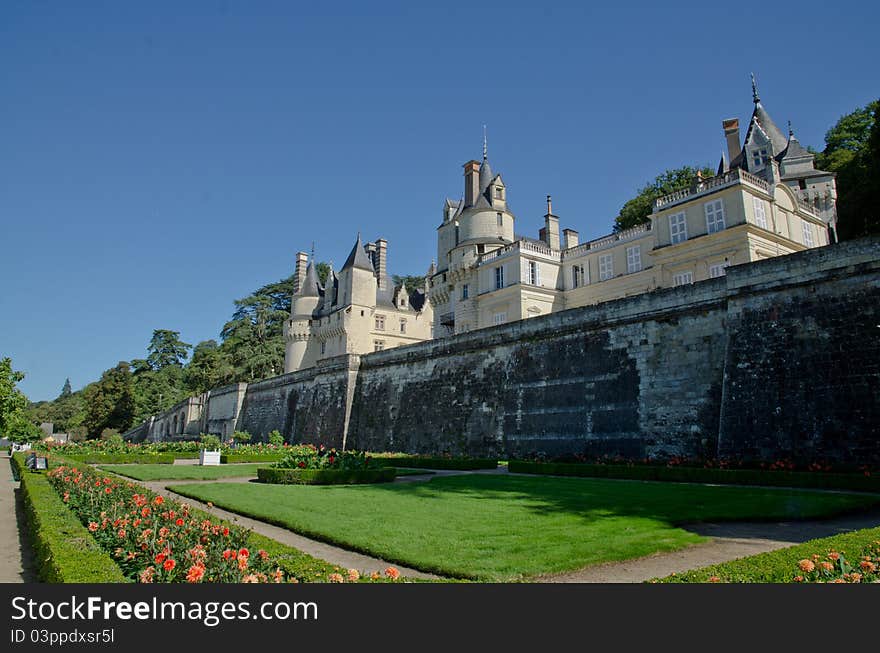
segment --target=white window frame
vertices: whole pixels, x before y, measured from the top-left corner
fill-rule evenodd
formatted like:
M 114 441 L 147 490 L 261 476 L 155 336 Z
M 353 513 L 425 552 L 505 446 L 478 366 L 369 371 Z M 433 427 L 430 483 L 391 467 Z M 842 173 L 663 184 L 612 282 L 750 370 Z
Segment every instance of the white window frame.
M 500 265 L 494 269 L 494 273 L 495 289 L 500 289 L 504 287 L 504 266 Z
M 725 219 L 723 201 L 719 199 L 708 202 L 704 204 L 704 209 L 708 234 L 717 233 L 725 229 Z
M 527 261 L 527 277 L 529 285 L 537 286 L 541 286 L 540 277 L 540 265 L 535 261 Z
M 709 278 L 717 278 L 722 277 L 726 275 L 726 268 L 728 265 L 727 261 L 722 263 L 717 263 L 709 265 L 708 272 L 709 270 Z
M 385 315 L 374 315 L 375 319 L 374 323 L 375 327 L 375 330 L 380 331 L 385 331 Z
M 668 216 L 670 232 L 670 240 L 671 244 L 675 244 L 684 242 L 688 239 L 687 222 L 687 217 L 685 212 L 680 212 Z
M 505 310 L 505 312 L 493 313 L 493 325 L 498 325 L 506 323 L 507 319 L 507 315 Z
M 693 283 L 693 271 L 685 271 L 673 275 L 673 286 L 676 287 Z
M 580 264 L 576 264 L 571 267 L 572 273 L 572 289 L 587 285 L 587 280 L 584 266 Z
M 374 340 L 374 351 L 380 351 L 384 350 L 385 346 L 385 341 L 383 340 Z
M 804 245 L 807 247 L 815 247 L 815 242 L 813 236 L 812 227 L 810 223 L 806 220 L 802 220 L 802 233 Z
M 766 206 L 764 200 L 757 197 L 753 197 L 753 206 L 755 222 L 756 225 L 767 230 Z
M 599 260 L 599 280 L 602 281 L 610 279 L 614 277 L 613 262 L 613 254 L 608 254 L 600 255 Z
M 634 273 L 642 270 L 642 266 L 640 252 L 640 245 L 635 245 L 626 248 L 627 268 L 627 273 Z

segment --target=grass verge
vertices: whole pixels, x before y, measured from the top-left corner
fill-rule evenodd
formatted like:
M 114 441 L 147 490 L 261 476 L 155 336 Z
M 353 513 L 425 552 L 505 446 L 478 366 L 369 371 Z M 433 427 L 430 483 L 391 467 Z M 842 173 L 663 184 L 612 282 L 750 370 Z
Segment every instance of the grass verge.
M 655 579 L 650 582 L 677 583 L 700 583 L 717 582 L 740 583 L 793 583 L 796 576 L 803 574 L 798 569 L 798 561 L 811 558 L 815 553 L 823 557 L 831 551 L 838 552 L 857 565 L 863 551 L 880 540 L 880 527 L 812 540 L 790 547 L 743 558 L 674 575 L 660 579 Z
M 510 581 L 548 573 L 557 573 L 607 561 L 624 560 L 701 542 L 704 538 L 676 527 L 676 523 L 713 520 L 798 519 L 826 516 L 875 504 L 880 498 L 866 495 L 770 489 L 615 481 L 594 479 L 482 475 L 436 477 L 425 483 L 317 487 L 255 484 L 195 484 L 172 487 L 173 491 L 328 542 L 441 575 L 489 581 Z

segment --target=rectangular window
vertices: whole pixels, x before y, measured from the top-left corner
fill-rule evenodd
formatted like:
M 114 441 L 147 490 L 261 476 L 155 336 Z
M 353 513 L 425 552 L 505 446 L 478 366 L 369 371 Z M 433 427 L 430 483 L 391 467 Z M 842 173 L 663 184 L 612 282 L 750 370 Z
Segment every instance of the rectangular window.
M 407 320 L 405 319 L 400 319 L 400 332 L 402 333 L 406 333 L 406 328 Z
M 503 214 L 499 212 L 496 215 L 497 226 L 503 226 Z
M 374 351 L 380 351 L 384 350 L 385 346 L 385 341 L 381 340 L 375 340 L 374 343 Z
M 502 188 L 498 187 L 496 187 L 495 192 L 495 197 L 499 199 L 503 198 L 503 193 Z
M 495 281 L 495 288 L 500 289 L 504 287 L 504 266 L 500 266 L 494 269 Z
M 461 299 L 463 300 L 467 300 L 469 296 L 469 285 L 467 284 L 463 284 L 461 288 Z
M 765 203 L 762 199 L 755 197 L 753 199 L 753 204 L 755 220 L 755 224 L 760 227 L 766 229 L 767 225 Z
M 713 264 L 709 266 L 709 278 L 715 278 L 725 276 L 726 272 L 727 263 L 721 263 L 717 264 Z
M 687 229 L 686 216 L 684 212 L 680 212 L 669 216 L 670 233 L 671 243 L 674 244 L 686 241 L 687 239 Z
M 814 242 L 812 229 L 810 223 L 802 220 L 803 241 L 805 246 L 810 247 L 814 247 Z
M 576 288 L 581 286 L 585 284 L 583 272 L 583 267 L 579 265 L 574 265 L 572 268 L 572 288 Z
M 722 200 L 710 201 L 704 205 L 706 218 L 707 230 L 708 234 L 720 232 L 724 230 L 725 226 Z
M 506 321 L 506 312 L 502 312 L 493 314 L 493 324 L 496 325 L 504 324 Z
M 599 259 L 599 280 L 601 281 L 609 279 L 613 277 L 613 258 L 612 254 L 601 255 Z
M 385 315 L 375 315 L 375 330 L 385 330 Z
M 692 272 L 688 271 L 689 272 L 684 272 L 673 275 L 673 286 L 679 286 L 693 283 L 693 276 Z
M 323 356 L 326 352 L 326 342 L 321 342 L 321 353 Z
M 537 263 L 533 261 L 528 261 L 528 282 L 530 285 L 539 286 L 540 284 L 540 269 Z
M 640 271 L 642 267 L 640 255 L 640 246 L 626 247 L 627 265 L 627 269 L 628 273 L 632 273 Z

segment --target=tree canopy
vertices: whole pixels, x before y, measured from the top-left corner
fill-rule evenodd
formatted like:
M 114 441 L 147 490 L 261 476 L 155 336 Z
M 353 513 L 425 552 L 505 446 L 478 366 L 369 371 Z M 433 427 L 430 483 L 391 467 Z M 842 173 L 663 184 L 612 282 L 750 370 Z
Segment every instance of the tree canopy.
M 27 398 L 16 385 L 24 379 L 24 373 L 13 370 L 11 357 L 0 358 L 0 433 L 14 442 L 28 441 L 38 439 L 42 433 L 34 423 L 26 411 L 28 404 Z
M 696 178 L 698 170 L 705 178 L 714 176 L 715 171 L 707 166 L 700 168 L 689 166 L 667 170 L 638 190 L 636 196 L 624 203 L 619 214 L 615 219 L 614 231 L 618 232 L 650 221 L 654 201 L 658 198 L 690 186 Z
M 155 329 L 153 333 L 148 349 L 147 361 L 152 370 L 159 371 L 171 365 L 182 366 L 186 359 L 191 345 L 181 341 L 179 332 L 163 329 Z

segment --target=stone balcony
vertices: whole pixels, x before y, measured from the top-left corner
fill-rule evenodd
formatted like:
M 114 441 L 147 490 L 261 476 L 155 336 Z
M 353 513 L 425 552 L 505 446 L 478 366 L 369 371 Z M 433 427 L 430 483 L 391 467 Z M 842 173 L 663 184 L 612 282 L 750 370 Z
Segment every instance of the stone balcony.
M 737 184 L 746 184 L 765 192 L 770 192 L 770 186 L 767 181 L 742 169 L 736 168 L 726 173 L 701 181 L 696 181 L 689 187 L 661 197 L 655 200 L 653 211 L 655 213 L 668 208 Z

